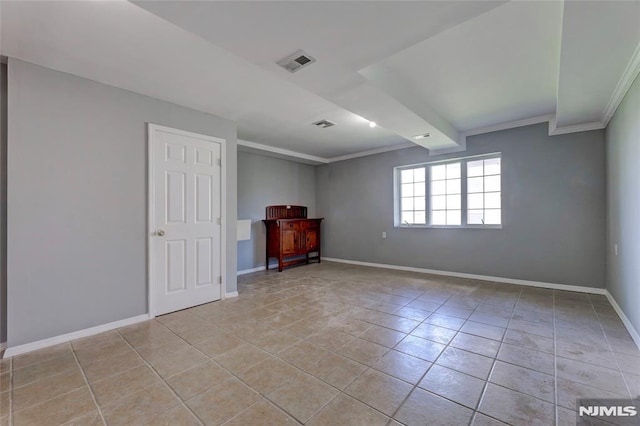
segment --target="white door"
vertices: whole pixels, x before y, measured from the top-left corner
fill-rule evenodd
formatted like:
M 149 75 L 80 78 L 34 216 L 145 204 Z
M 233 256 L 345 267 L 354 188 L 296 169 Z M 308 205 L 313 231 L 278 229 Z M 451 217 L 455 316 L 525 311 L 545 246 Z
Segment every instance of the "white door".
M 150 313 L 155 316 L 221 299 L 222 276 L 221 271 L 221 211 L 221 166 L 222 140 L 149 124 L 150 230 L 150 286 Z

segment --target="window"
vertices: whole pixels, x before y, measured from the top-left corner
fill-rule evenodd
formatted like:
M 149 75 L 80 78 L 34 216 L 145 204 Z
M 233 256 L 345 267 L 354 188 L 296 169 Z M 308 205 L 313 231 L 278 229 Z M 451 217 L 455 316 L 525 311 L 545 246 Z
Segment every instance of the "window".
M 501 191 L 500 158 L 494 158 L 471 161 L 467 161 L 467 223 L 475 225 L 497 225 L 501 224 Z
M 425 196 L 426 190 L 425 171 L 424 167 L 413 168 L 401 170 L 400 174 L 401 185 L 400 189 L 401 195 L 401 222 L 408 225 L 415 224 L 426 224 L 426 217 Z
M 430 166 L 430 184 L 431 188 L 430 207 L 431 225 L 461 225 L 461 162 L 455 162 L 453 163 Z
M 396 226 L 492 227 L 499 227 L 501 223 L 501 158 L 499 153 L 395 168 L 396 188 L 396 217 L 395 222 Z

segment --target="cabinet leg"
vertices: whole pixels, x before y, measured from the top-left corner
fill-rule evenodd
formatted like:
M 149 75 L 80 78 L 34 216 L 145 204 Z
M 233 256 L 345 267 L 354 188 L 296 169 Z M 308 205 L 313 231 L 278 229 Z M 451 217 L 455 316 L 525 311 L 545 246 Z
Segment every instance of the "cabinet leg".
M 267 254 L 265 261 L 265 270 L 269 270 L 269 257 Z
M 306 257 L 306 264 L 309 264 L 309 255 L 307 252 Z
M 282 258 L 279 258 L 278 261 L 278 272 L 282 272 L 283 270 L 283 264 L 282 266 L 283 261 Z

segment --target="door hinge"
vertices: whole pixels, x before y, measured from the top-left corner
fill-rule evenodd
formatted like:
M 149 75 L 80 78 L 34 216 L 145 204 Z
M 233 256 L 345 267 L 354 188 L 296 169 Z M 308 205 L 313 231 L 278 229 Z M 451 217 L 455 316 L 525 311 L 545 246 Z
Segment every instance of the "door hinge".
M 221 225 L 221 219 L 219 216 L 216 220 L 216 223 L 219 225 Z
M 216 160 L 216 164 L 219 166 L 222 166 L 222 162 L 221 158 L 219 158 Z
M 219 276 L 219 282 L 221 285 L 223 281 L 222 280 L 222 276 Z

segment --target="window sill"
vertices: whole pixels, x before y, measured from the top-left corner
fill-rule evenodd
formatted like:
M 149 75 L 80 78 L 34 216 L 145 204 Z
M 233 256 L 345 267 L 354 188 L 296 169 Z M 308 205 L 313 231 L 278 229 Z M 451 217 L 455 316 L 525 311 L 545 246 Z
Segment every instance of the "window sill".
M 394 225 L 395 228 L 399 228 L 412 229 L 416 228 L 429 229 L 501 229 L 504 227 L 501 225 L 462 225 L 458 226 L 450 225 L 404 225 Z

